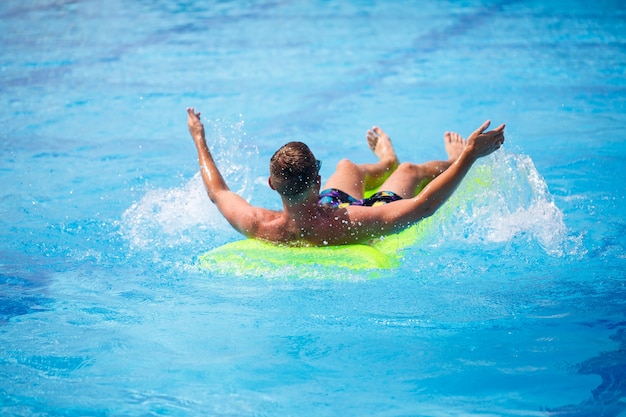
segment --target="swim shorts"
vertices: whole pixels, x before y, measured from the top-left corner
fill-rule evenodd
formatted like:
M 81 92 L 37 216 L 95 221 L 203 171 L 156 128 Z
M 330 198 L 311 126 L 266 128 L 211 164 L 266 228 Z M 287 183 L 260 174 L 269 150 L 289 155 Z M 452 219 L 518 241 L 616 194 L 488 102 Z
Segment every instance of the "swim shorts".
M 403 198 L 394 193 L 389 191 L 380 191 L 367 198 L 361 199 L 357 199 L 342 191 L 334 188 L 329 188 L 320 192 L 318 204 L 337 208 L 341 208 L 349 206 L 361 206 L 374 207 L 397 201 Z

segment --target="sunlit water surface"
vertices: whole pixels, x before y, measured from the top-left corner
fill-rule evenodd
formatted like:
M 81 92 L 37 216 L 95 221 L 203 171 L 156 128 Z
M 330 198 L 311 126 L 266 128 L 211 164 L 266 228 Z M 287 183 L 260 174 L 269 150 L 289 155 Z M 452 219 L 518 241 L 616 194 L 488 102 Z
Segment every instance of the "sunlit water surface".
M 588 416 L 624 416 L 626 411 L 625 198 L 626 7 L 620 2 L 324 2 L 128 2 L 5 1 L 0 6 L 0 323 L 0 402 L 3 415 L 425 416 Z M 421 161 L 445 157 L 441 134 L 450 129 L 466 135 L 487 119 L 508 125 L 506 146 L 474 167 L 449 203 L 421 225 L 420 239 L 401 251 L 402 265 L 392 270 L 354 271 L 322 266 L 229 274 L 199 268 L 198 255 L 239 238 L 206 197 L 185 123 L 187 105 L 202 110 L 210 145 L 230 185 L 254 204 L 278 209 L 281 203 L 266 184 L 267 161 L 277 147 L 289 140 L 305 140 L 324 163 L 322 175 L 328 177 L 339 159 L 373 160 L 363 135 L 374 123 L 388 131 L 402 160 Z

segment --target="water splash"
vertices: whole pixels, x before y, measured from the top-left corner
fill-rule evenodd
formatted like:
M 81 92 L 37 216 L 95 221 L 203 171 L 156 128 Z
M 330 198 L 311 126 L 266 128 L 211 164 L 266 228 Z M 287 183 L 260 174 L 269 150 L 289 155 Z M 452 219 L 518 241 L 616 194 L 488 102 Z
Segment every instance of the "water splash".
M 217 119 L 212 122 L 205 122 L 205 130 L 208 144 L 219 168 L 222 174 L 226 180 L 231 190 L 246 198 L 250 197 L 252 190 L 251 188 L 253 180 L 252 173 L 254 165 L 258 159 L 258 150 L 254 143 L 248 138 L 244 128 L 245 123 L 242 119 L 234 123 L 221 119 Z
M 219 213 L 207 197 L 203 187 L 202 180 L 199 173 L 179 188 L 169 189 L 157 189 L 148 191 L 140 201 L 135 203 L 125 211 L 122 217 L 121 230 L 122 235 L 130 242 L 132 247 L 136 249 L 144 249 L 158 247 L 164 245 L 172 246 L 191 242 L 199 232 L 215 231 L 223 228 Z
M 545 181 L 535 167 L 531 157 L 501 151 L 486 158 L 473 167 L 455 193 L 439 212 L 430 218 L 430 235 L 435 244 L 453 240 L 462 241 L 472 244 L 507 243 L 524 237 L 530 242 L 535 242 L 547 253 L 554 256 L 562 256 L 565 252 L 574 250 L 570 247 L 576 240 L 569 236 L 562 212 L 555 204 Z
M 204 247 L 212 247 L 220 235 L 233 231 L 207 196 L 201 176 L 199 172 L 179 187 L 168 189 L 152 189 L 123 213 L 120 228 L 120 232 L 134 250 L 161 250 L 189 245 Z M 213 122 L 205 122 L 205 130 L 209 146 L 218 166 L 230 188 L 245 198 L 251 194 L 252 176 L 252 162 L 257 159 L 258 149 L 245 137 L 244 122 L 229 123 L 219 119 Z

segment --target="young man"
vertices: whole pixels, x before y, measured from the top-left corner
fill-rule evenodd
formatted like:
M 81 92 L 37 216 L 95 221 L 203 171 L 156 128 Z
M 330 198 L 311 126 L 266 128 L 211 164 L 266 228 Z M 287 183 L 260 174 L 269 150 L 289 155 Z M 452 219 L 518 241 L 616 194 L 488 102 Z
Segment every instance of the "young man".
M 339 245 L 363 242 L 400 231 L 431 215 L 449 198 L 476 160 L 499 149 L 504 141 L 504 124 L 493 130 L 485 132 L 491 122 L 486 122 L 465 140 L 458 134 L 449 132 L 444 135 L 445 146 L 449 159 L 445 161 L 433 161 L 421 164 L 399 163 L 389 137 L 377 126 L 367 132 L 368 144 L 378 158 L 378 162 L 370 164 L 356 164 L 346 159 L 339 162 L 336 171 L 328 180 L 320 194 L 320 164 L 306 145 L 300 142 L 290 142 L 279 149 L 271 159 L 269 185 L 280 194 L 283 204 L 283 211 L 275 211 L 253 206 L 229 189 L 218 169 L 206 144 L 204 129 L 198 112 L 188 107 L 188 128 L 197 148 L 202 177 L 209 197 L 232 226 L 245 236 L 278 243 L 314 245 Z M 378 189 L 382 191 L 364 200 L 365 190 Z M 417 195 L 420 184 L 428 181 L 428 185 Z

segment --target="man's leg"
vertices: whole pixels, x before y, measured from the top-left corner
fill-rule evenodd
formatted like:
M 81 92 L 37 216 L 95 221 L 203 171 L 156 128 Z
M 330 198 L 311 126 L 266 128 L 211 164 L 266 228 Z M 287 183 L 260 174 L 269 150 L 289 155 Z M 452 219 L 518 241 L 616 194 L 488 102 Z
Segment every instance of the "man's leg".
M 450 132 L 446 132 L 444 135 L 445 148 L 449 158 L 447 161 L 432 161 L 421 164 L 407 163 L 401 163 L 395 171 L 380 187 L 381 191 L 391 191 L 404 198 L 413 198 L 422 187 L 447 169 L 459 156 L 467 144 L 458 133 Z
M 378 188 L 395 171 L 399 164 L 398 160 L 390 140 L 389 136 L 378 127 L 373 127 L 366 135 L 369 147 L 379 159 L 379 162 L 368 164 L 357 164 L 347 159 L 340 160 L 337 165 L 335 173 L 331 175 L 322 189 L 335 188 L 345 192 L 357 199 L 363 199 L 365 190 Z

